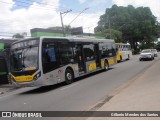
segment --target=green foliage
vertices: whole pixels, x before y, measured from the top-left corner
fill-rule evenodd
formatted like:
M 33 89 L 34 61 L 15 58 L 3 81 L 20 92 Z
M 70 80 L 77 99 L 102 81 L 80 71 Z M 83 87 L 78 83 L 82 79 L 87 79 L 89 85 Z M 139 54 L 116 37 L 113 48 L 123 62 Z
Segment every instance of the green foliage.
M 160 51 L 160 40 L 158 43 L 157 41 L 156 48 L 156 49 Z
M 27 35 L 27 33 L 25 32 L 21 33 L 17 33 L 12 36 L 12 38 L 14 38 L 21 39 L 26 37 Z
M 4 43 L 0 43 L 0 50 L 3 50 L 4 48 Z
M 111 38 L 115 40 L 115 41 L 121 43 L 119 42 L 123 42 L 121 41 L 122 39 L 122 32 L 118 31 L 119 30 L 110 29 L 106 29 L 102 32 L 97 32 L 96 35 L 102 36 L 106 38 L 106 39 L 110 39 Z M 111 34 L 110 35 L 110 33 L 111 33 Z
M 107 8 L 104 15 L 100 16 L 100 21 L 99 19 L 98 25 L 95 29 L 95 33 L 104 35 L 107 39 L 109 36 L 119 42 L 119 38 L 121 40 L 120 42 L 129 42 L 134 50 L 137 51 L 138 47 L 138 43 L 142 44 L 146 46 L 145 44 L 147 44 L 147 47 L 151 47 L 152 45 L 156 40 L 156 39 L 158 36 L 158 31 L 157 33 L 158 27 L 160 31 L 160 27 L 157 24 L 156 18 L 152 13 L 149 7 L 141 7 L 135 8 L 131 5 L 125 7 L 114 5 L 113 4 L 112 8 Z

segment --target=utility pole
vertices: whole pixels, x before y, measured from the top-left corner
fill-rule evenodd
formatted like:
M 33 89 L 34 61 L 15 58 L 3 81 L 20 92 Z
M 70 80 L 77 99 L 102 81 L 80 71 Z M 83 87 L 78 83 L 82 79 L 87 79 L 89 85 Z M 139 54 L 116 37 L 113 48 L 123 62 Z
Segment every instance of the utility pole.
M 66 35 L 65 34 L 65 30 L 63 22 L 63 16 L 61 15 L 65 14 L 65 15 L 73 10 L 68 10 L 64 12 L 60 12 L 61 23 L 63 32 L 63 33 L 64 38 Z

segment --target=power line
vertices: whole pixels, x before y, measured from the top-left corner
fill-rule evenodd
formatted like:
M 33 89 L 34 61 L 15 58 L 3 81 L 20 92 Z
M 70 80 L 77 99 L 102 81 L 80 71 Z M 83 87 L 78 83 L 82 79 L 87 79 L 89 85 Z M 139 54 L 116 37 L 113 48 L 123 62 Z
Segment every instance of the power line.
M 11 24 L 13 24 L 9 22 L 13 22 L 13 18 L 11 19 L 6 19 L 0 20 L 0 24 L 7 24 L 5 23 L 9 24 L 7 23 Z M 98 13 L 97 15 L 93 15 L 95 16 L 99 16 Z M 21 22 L 20 19 L 19 21 Z M 73 10 L 72 11 L 73 13 Z M 16 21 L 17 23 L 17 20 Z M 5 22 L 4 23 L 4 21 L 5 21 Z
M 69 25 L 74 21 L 75 21 L 76 18 L 80 15 L 86 10 L 90 8 L 86 8 L 78 14 L 68 25 Z

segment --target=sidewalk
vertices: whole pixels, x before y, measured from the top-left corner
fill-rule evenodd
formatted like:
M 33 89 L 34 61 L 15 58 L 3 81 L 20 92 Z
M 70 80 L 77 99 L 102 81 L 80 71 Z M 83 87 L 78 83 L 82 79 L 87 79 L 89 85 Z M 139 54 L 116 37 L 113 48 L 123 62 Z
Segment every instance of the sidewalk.
M 138 77 L 134 80 L 127 86 L 126 86 L 122 89 L 110 99 L 111 100 L 107 102 L 97 111 L 160 111 L 160 60 L 159 60 L 148 69 Z M 95 117 L 97 118 L 89 118 L 86 120 L 138 120 L 160 120 L 160 116 L 159 118 L 147 117 L 144 118 L 140 117 L 113 117 L 101 118 Z
M 10 91 L 14 89 L 12 85 L 10 84 L 3 84 L 5 85 L 0 85 L 0 95 L 5 94 L 5 93 Z

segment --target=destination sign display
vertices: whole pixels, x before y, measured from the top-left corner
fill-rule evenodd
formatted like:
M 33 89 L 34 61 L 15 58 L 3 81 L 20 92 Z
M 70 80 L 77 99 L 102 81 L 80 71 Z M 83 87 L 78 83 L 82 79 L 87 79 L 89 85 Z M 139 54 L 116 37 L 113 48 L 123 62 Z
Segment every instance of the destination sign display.
M 39 40 L 25 40 L 27 41 L 23 41 L 13 44 L 11 48 L 14 49 L 21 48 L 29 46 L 38 45 L 39 44 Z

